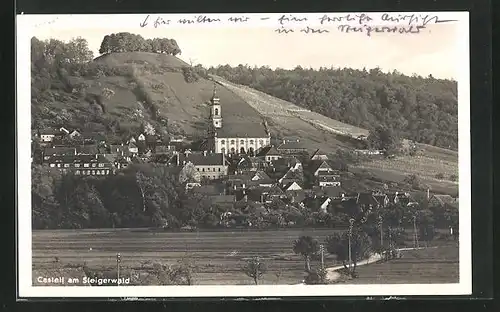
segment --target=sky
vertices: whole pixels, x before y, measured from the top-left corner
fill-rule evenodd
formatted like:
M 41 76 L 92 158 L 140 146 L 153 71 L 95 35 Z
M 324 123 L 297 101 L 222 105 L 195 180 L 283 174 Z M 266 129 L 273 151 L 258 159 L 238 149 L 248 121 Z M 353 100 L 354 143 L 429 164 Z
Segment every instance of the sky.
M 53 38 L 66 41 L 79 36 L 86 39 L 95 56 L 99 55 L 98 51 L 102 40 L 105 35 L 118 32 L 129 32 L 141 35 L 145 38 L 164 37 L 175 39 L 182 50 L 180 58 L 189 63 L 213 66 L 228 64 L 232 66 L 242 65 L 276 67 L 292 69 L 299 65 L 303 67 L 348 67 L 358 69 L 380 67 L 384 72 L 396 70 L 408 75 L 417 74 L 425 77 L 431 74 L 437 78 L 449 78 L 456 79 L 459 61 L 458 45 L 460 33 L 456 23 L 428 24 L 425 29 L 418 34 L 375 33 L 368 37 L 365 33 L 343 33 L 332 27 L 329 33 L 319 34 L 290 33 L 285 35 L 274 32 L 278 25 L 248 25 L 236 27 L 224 24 L 216 27 L 197 26 L 183 27 L 139 27 L 138 25 L 145 17 L 141 16 L 135 23 L 106 23 L 101 26 L 90 21 L 80 23 L 74 22 L 62 28 L 55 23 L 35 27 L 32 31 L 32 35 L 40 39 Z

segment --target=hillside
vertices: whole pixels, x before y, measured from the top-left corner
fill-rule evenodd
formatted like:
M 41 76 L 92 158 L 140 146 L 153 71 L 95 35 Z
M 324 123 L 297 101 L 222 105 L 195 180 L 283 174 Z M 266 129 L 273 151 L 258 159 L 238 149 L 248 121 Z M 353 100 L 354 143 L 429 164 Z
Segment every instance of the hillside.
M 304 69 L 299 66 L 292 70 L 252 67 L 240 65 L 236 67 L 226 65 L 208 69 L 209 73 L 217 75 L 233 83 L 241 84 L 295 104 L 301 108 L 313 111 L 330 118 L 355 126 L 371 130 L 378 126 L 392 129 L 401 136 L 417 142 L 456 150 L 458 146 L 458 107 L 457 82 L 453 80 L 437 79 L 431 76 L 423 77 L 415 75 L 407 76 L 395 71 L 386 74 L 377 68 L 368 70 L 356 70 L 349 68 L 336 68 Z
M 158 131 L 170 134 L 203 135 L 207 128 L 209 109 L 208 104 L 213 92 L 214 82 L 198 77 L 194 81 L 186 82 L 186 72 L 190 66 L 172 55 L 143 52 L 125 52 L 105 55 L 97 58 L 87 66 L 102 69 L 100 74 L 89 73 L 77 75 L 67 75 L 62 80 L 71 86 L 72 92 L 62 85 L 58 89 L 52 88 L 43 92 L 37 92 L 33 95 L 34 123 L 46 126 L 63 124 L 70 127 L 102 132 L 106 135 L 115 134 L 120 137 L 139 131 L 142 124 L 151 123 Z M 261 116 L 240 98 L 224 88 L 216 90 L 221 100 L 223 119 L 234 127 L 249 123 L 257 127 L 264 127 Z M 39 102 L 43 96 L 52 98 L 48 101 Z

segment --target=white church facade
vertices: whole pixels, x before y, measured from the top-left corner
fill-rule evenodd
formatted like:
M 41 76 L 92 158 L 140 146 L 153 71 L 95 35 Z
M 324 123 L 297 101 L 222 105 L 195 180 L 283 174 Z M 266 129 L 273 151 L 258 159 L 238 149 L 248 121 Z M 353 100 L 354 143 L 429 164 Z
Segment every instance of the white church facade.
M 218 98 L 214 85 L 214 92 L 211 100 L 210 115 L 211 124 L 210 126 L 209 135 L 210 149 L 217 153 L 222 153 L 226 155 L 235 154 L 255 154 L 262 148 L 270 145 L 270 134 L 267 130 L 264 125 L 256 125 L 255 123 L 231 125 L 226 122 L 223 123 L 222 110 L 219 97 Z

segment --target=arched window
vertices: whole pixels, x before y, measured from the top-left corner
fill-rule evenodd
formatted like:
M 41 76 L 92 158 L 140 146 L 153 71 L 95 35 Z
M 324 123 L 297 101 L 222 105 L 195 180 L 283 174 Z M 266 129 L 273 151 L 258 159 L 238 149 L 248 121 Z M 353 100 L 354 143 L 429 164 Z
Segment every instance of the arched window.
M 243 147 L 241 147 L 240 152 L 241 154 L 245 154 L 245 148 Z
M 218 116 L 219 114 L 219 110 L 220 109 L 216 108 L 215 108 L 214 112 L 215 110 L 215 115 Z
M 240 140 L 240 144 L 244 144 L 245 143 L 244 140 Z
M 231 145 L 234 145 L 235 144 L 235 140 L 231 140 Z
M 235 152 L 235 148 L 231 148 L 231 153 L 234 154 Z
M 225 144 L 225 140 L 221 140 L 221 144 L 224 145 Z
M 254 144 L 254 140 L 250 140 L 250 144 Z
M 221 148 L 221 153 L 225 154 L 226 149 L 225 148 Z

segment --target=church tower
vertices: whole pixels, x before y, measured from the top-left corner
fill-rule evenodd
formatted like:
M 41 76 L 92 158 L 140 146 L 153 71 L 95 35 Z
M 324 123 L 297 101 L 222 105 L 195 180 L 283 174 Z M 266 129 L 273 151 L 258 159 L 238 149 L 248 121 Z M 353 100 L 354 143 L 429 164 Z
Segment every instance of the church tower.
M 222 128 L 222 121 L 221 110 L 220 99 L 217 97 L 216 92 L 216 86 L 214 83 L 213 95 L 211 101 L 211 111 L 210 115 L 212 122 L 213 127 L 217 129 L 218 128 Z

